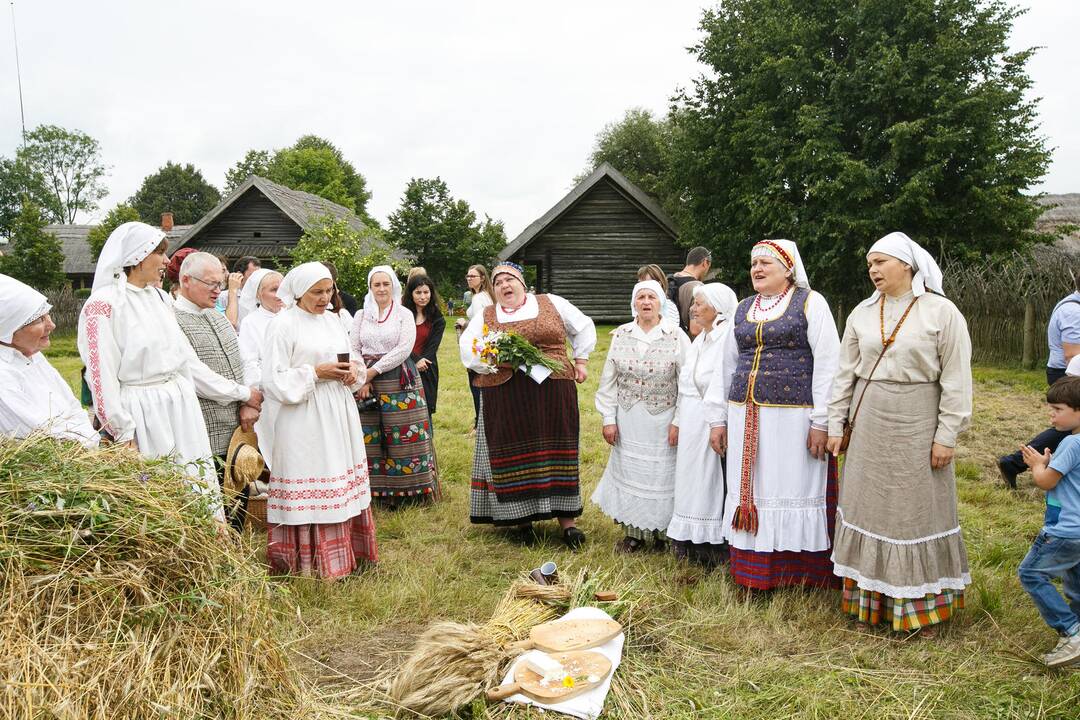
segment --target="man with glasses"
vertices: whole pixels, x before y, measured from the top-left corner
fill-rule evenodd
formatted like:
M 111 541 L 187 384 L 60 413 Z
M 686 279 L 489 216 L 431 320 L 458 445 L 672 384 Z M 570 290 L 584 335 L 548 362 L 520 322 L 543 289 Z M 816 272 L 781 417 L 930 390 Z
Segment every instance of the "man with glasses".
M 689 250 L 684 268 L 668 278 L 668 296 L 678 307 L 680 318 L 680 324 L 683 330 L 689 333 L 691 337 L 696 336 L 697 332 L 691 332 L 689 313 L 690 306 L 693 302 L 693 291 L 695 287 L 702 284 L 711 267 L 711 252 L 706 248 L 700 246 Z
M 242 386 L 243 368 L 236 332 L 227 318 L 215 310 L 216 301 L 227 286 L 225 275 L 218 257 L 204 252 L 195 252 L 185 257 L 179 272 L 179 294 L 174 304 L 177 321 L 200 361 L 220 377 L 221 381 L 208 388 L 199 388 L 199 401 L 213 454 L 219 459 L 218 468 L 219 483 L 223 481 L 223 474 L 229 442 L 238 425 L 250 431 L 259 416 L 262 397 L 258 390 Z M 230 518 L 238 531 L 243 525 L 243 507 Z

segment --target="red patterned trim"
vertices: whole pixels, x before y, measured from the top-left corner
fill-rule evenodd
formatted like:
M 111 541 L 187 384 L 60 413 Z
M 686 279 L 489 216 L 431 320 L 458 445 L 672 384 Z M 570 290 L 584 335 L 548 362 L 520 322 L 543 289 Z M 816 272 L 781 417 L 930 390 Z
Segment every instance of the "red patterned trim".
M 108 421 L 104 396 L 99 351 L 99 332 L 98 325 L 102 318 L 111 319 L 112 307 L 106 301 L 96 300 L 87 303 L 84 307 L 82 312 L 86 319 L 86 331 L 88 350 L 87 366 L 90 375 L 95 414 L 104 429 L 111 434 L 115 434 Z
M 762 240 L 755 244 L 757 245 L 764 246 L 775 252 L 776 255 L 784 262 L 788 269 L 794 269 L 794 261 L 790 254 L 778 244 L 769 240 Z

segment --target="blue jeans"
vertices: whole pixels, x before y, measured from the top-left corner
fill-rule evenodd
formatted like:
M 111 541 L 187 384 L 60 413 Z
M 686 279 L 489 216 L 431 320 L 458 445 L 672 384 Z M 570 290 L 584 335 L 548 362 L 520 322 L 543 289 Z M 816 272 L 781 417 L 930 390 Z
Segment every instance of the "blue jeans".
M 1071 636 L 1080 633 L 1080 539 L 1059 538 L 1040 531 L 1027 555 L 1020 565 L 1018 573 L 1021 584 L 1031 597 L 1045 622 L 1062 636 Z M 1055 577 L 1062 577 L 1065 599 L 1060 595 L 1050 580 Z

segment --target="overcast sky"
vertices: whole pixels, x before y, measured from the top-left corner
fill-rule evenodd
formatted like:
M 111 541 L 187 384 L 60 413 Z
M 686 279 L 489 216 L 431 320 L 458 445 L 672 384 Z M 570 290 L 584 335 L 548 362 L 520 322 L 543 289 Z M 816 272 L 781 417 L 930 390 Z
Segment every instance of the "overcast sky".
M 530 4 L 502 1 L 305 2 L 17 0 L 15 7 L 27 127 L 48 123 L 81 130 L 99 140 L 110 174 L 102 212 L 133 194 L 144 178 L 168 161 L 194 164 L 220 189 L 226 171 L 250 148 L 281 148 L 310 132 L 335 142 L 369 182 L 372 214 L 382 220 L 397 207 L 408 178 L 442 176 L 455 196 L 467 200 L 476 211 L 504 221 L 510 239 L 562 197 L 584 165 L 597 131 L 635 105 L 663 113 L 675 88 L 687 85 L 701 69 L 685 49 L 696 41 L 701 8 L 713 5 L 695 0 L 554 0 Z M 1075 82 L 1080 3 L 1075 0 L 1026 0 L 1031 9 L 1015 26 L 1014 47 L 1045 46 L 1028 66 L 1041 102 L 1041 129 L 1055 150 L 1053 164 L 1039 191 L 1080 193 L 1080 99 Z M 10 9 L 5 1 L 0 18 L 0 155 L 12 156 L 21 137 Z

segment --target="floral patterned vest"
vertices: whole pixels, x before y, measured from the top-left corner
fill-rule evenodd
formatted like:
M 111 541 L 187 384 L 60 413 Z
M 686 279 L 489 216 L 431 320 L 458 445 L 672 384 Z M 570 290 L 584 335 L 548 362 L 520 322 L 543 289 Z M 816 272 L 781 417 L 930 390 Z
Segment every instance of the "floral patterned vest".
M 566 334 L 562 318 L 552 302 L 544 294 L 536 295 L 538 306 L 538 314 L 535 318 L 518 322 L 502 323 L 498 322 L 494 304 L 484 309 L 484 322 L 490 331 L 502 330 L 515 332 L 530 342 L 546 355 L 564 364 L 564 370 L 554 373 L 545 381 L 574 379 L 574 368 L 568 357 L 566 346 Z M 482 388 L 498 386 L 508 381 L 515 372 L 507 368 L 500 368 L 493 374 L 475 374 L 472 385 Z
M 729 394 L 729 401 L 741 404 L 751 400 L 759 405 L 789 407 L 813 407 L 812 385 L 814 358 L 807 337 L 808 324 L 804 308 L 810 291 L 804 288 L 796 288 L 783 314 L 774 320 L 756 322 L 749 320 L 749 312 L 756 296 L 748 297 L 740 303 L 736 312 L 734 329 L 739 355 Z
M 655 416 L 673 407 L 677 401 L 679 367 L 677 363 L 680 349 L 678 334 L 674 329 L 664 329 L 641 356 L 637 351 L 638 341 L 633 338 L 631 328 L 620 327 L 615 332 L 608 355 L 616 370 L 617 398 L 619 405 L 625 412 L 639 402 L 644 402 L 649 413 Z

